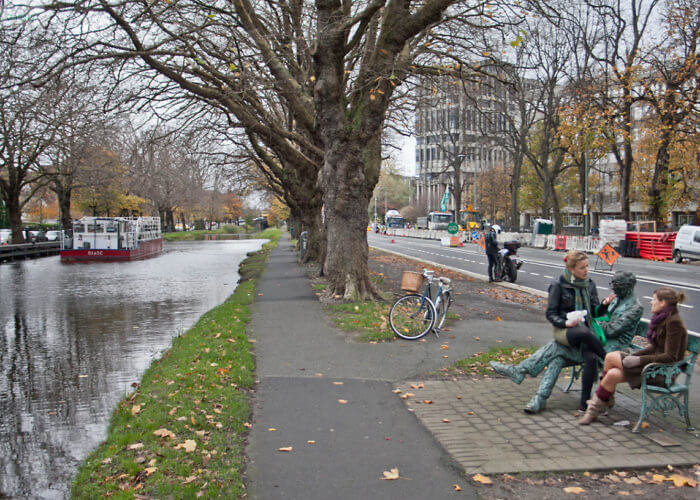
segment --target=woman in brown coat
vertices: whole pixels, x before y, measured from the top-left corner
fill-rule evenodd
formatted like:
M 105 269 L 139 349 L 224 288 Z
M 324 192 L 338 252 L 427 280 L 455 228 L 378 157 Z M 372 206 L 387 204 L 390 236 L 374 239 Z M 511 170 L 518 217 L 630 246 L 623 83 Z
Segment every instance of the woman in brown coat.
M 651 363 L 674 363 L 683 359 L 687 346 L 687 331 L 677 309 L 677 304 L 683 302 L 685 295 L 682 291 L 678 292 L 668 287 L 661 287 L 655 291 L 651 301 L 651 309 L 652 315 L 647 336 L 650 345 L 629 355 L 618 351 L 612 352 L 606 355 L 602 380 L 592 399 L 588 403 L 587 409 L 583 417 L 578 421 L 579 425 L 587 425 L 596 420 L 599 414 L 608 407 L 612 407 L 616 385 L 626 381 L 633 388 L 639 388 L 641 384 L 641 374 L 644 367 Z M 659 383 L 664 384 L 660 379 Z

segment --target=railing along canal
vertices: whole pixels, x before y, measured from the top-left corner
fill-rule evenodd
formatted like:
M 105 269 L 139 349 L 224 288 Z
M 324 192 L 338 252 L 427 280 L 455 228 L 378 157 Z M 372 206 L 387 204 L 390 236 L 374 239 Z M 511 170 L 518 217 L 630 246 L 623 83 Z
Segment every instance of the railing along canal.
M 30 243 L 7 245 L 0 246 L 0 262 L 10 261 L 58 254 L 60 250 L 60 242 L 57 241 L 53 242 L 46 242 Z

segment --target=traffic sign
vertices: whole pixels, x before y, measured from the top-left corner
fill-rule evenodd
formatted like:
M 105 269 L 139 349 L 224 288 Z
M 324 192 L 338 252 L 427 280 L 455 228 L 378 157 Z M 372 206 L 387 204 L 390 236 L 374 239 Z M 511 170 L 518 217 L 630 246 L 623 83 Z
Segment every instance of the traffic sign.
M 476 239 L 476 243 L 480 246 L 482 250 L 485 250 L 486 243 L 485 242 L 485 238 L 482 236 L 480 236 L 480 237 Z
M 604 262 L 610 266 L 612 266 L 619 257 L 619 253 L 607 242 L 601 249 L 598 253 L 598 255 Z
M 450 222 L 447 226 L 447 230 L 449 234 L 456 234 L 458 231 L 459 230 L 459 226 L 454 222 Z

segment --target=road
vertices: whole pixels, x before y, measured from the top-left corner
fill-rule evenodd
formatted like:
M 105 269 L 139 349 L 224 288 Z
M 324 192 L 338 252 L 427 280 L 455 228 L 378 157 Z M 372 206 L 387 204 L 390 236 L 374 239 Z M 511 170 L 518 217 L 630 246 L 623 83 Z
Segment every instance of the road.
M 610 292 L 609 281 L 615 271 L 630 271 L 635 273 L 637 277 L 636 293 L 644 307 L 644 318 L 650 319 L 650 300 L 654 290 L 660 286 L 666 285 L 685 292 L 686 299 L 679 309 L 688 329 L 700 335 L 700 265 L 656 262 L 646 260 L 620 257 L 610 272 L 607 265 L 601 262 L 596 268 L 597 256 L 590 255 L 590 276 L 596 283 L 601 297 Z M 422 260 L 482 275 L 486 279 L 487 260 L 483 251 L 476 244 L 467 244 L 463 247 L 454 248 L 441 246 L 440 241 L 398 237 L 390 237 L 368 232 L 368 239 L 370 247 L 394 252 Z M 550 282 L 560 275 L 563 266 L 563 253 L 540 249 L 528 248 L 521 248 L 518 252 L 524 263 L 518 274 L 517 284 L 542 292 L 546 292 Z

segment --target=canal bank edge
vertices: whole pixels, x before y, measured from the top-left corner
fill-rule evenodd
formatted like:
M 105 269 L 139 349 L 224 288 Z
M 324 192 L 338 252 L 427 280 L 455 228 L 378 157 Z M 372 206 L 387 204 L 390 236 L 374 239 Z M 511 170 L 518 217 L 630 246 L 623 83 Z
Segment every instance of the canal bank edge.
M 244 330 L 250 319 L 250 304 L 254 301 L 258 278 L 262 273 L 270 253 L 276 246 L 281 233 L 277 228 L 262 232 L 260 238 L 271 239 L 257 252 L 250 253 L 239 267 L 240 281 L 235 291 L 225 302 L 204 314 L 187 332 L 174 338 L 171 348 L 151 364 L 134 390 L 120 402 L 111 417 L 106 440 L 84 460 L 70 488 L 73 498 L 132 498 L 142 495 L 149 497 L 193 498 L 197 496 L 239 498 L 245 494 L 245 464 L 244 449 L 249 427 L 250 410 L 249 395 L 254 386 L 254 361 L 251 341 Z

